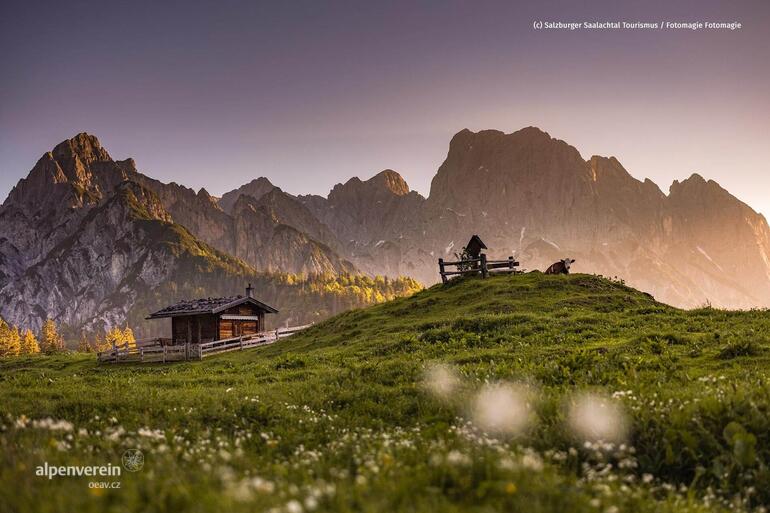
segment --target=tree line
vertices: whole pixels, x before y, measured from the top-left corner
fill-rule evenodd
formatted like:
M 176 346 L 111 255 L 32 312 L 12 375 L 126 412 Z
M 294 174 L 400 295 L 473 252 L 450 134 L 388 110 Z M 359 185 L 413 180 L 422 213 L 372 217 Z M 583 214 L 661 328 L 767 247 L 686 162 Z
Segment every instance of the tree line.
M 4 319 L 0 318 L 0 357 L 42 354 L 51 355 L 68 350 L 55 322 L 50 319 L 45 320 L 38 334 L 29 329 L 22 330 L 17 326 L 8 324 Z M 82 336 L 77 346 L 77 351 L 84 352 L 95 352 L 109 349 L 116 345 L 124 345 L 135 346 L 136 342 L 133 332 L 129 327 L 123 328 L 115 327 L 100 335 Z

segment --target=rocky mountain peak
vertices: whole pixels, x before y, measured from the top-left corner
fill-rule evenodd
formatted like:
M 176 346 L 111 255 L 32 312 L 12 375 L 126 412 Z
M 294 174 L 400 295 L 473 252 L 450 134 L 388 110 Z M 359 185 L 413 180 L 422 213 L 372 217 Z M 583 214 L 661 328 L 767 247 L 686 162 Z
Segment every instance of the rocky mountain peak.
M 400 174 L 390 169 L 386 169 L 378 173 L 372 177 L 364 181 L 357 177 L 353 177 L 343 184 L 337 184 L 330 192 L 328 198 L 333 204 L 336 201 L 352 201 L 358 203 L 362 202 L 367 203 L 379 201 L 385 201 L 394 196 L 404 196 L 409 194 L 410 190 L 408 185 Z
M 84 132 L 82 132 L 73 137 L 58 144 L 52 151 L 53 157 L 57 160 L 63 160 L 76 158 L 85 164 L 100 161 L 110 161 L 112 160 L 109 154 L 101 145 L 97 137 Z
M 135 160 L 132 158 L 128 158 L 123 160 L 114 162 L 121 168 L 125 170 L 129 174 L 138 172 Z
M 675 180 L 670 187 L 669 192 L 669 197 L 673 203 L 682 205 L 690 203 L 698 203 L 704 208 L 718 208 L 720 203 L 729 204 L 736 204 L 736 202 L 751 210 L 748 206 L 738 200 L 713 180 L 707 180 L 697 173 L 693 173 L 690 177 L 681 181 Z
M 552 138 L 545 132 L 532 126 L 509 134 L 496 130 L 473 132 L 466 129 L 456 134 L 451 141 L 447 156 L 432 181 L 428 202 L 437 212 L 448 207 L 457 212 L 468 215 L 472 212 L 487 219 L 485 212 L 491 217 L 506 217 L 512 214 L 517 205 L 531 197 L 560 196 L 553 199 L 555 204 L 569 205 L 573 197 L 581 196 L 590 190 L 589 168 L 577 150 L 563 141 Z
M 97 203 L 104 198 L 105 193 L 137 172 L 133 159 L 118 162 L 114 162 L 95 136 L 85 133 L 81 133 L 56 145 L 53 150 L 46 153 L 39 159 L 26 178 L 21 179 L 8 196 L 4 205 L 24 205 L 31 210 L 56 210 L 60 207 L 68 208 Z
M 227 213 L 231 213 L 238 199 L 242 195 L 246 195 L 258 199 L 276 188 L 266 177 L 259 177 L 233 190 L 226 193 L 219 199 L 218 203 L 221 209 Z
M 410 190 L 408 184 L 399 173 L 390 169 L 386 169 L 364 182 L 378 188 L 383 188 L 398 196 L 409 194 Z

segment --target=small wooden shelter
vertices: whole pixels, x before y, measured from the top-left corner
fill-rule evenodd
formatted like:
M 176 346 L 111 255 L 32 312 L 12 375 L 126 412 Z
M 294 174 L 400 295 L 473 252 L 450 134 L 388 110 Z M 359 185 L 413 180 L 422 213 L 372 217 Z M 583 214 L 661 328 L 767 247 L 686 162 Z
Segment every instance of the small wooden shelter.
M 487 247 L 478 235 L 474 234 L 471 238 L 468 243 L 465 247 L 466 253 L 472 258 L 479 258 L 480 254 L 483 249 L 488 249 Z
M 250 283 L 246 289 L 246 296 L 239 295 L 228 297 L 185 300 L 169 306 L 149 315 L 147 319 L 171 318 L 171 344 L 197 344 L 247 335 L 251 335 L 265 331 L 265 313 L 278 313 L 276 309 L 254 298 L 253 289 Z

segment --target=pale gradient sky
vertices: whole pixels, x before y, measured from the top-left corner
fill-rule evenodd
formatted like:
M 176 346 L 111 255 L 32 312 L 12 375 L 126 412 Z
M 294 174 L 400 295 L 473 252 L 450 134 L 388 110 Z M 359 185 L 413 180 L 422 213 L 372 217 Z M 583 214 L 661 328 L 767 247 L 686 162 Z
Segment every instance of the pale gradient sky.
M 141 171 L 164 181 L 174 181 L 220 194 L 262 175 L 291 193 L 326 193 L 334 184 L 355 176 L 366 178 L 387 167 L 399 171 L 415 190 L 427 195 L 432 177 L 445 157 L 450 137 L 462 128 L 513 131 L 532 124 L 575 146 L 583 156 L 614 155 L 637 178 L 649 177 L 667 193 L 670 182 L 696 172 L 713 179 L 766 216 L 770 213 L 770 65 L 770 1 L 547 2 L 346 2 L 154 2 L 72 2 L 3 2 L 0 9 L 0 192 L 2 199 L 45 151 L 82 130 L 97 135 L 114 158 L 134 157 Z M 554 32 L 532 30 L 534 19 L 558 21 L 620 20 L 635 21 L 741 21 L 745 27 L 739 31 Z

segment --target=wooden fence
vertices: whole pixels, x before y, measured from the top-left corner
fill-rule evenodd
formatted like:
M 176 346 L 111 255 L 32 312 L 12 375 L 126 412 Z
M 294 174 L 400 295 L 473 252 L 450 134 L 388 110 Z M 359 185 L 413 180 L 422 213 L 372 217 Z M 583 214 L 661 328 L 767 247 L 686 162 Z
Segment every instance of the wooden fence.
M 447 283 L 450 276 L 472 274 L 481 274 L 482 278 L 487 278 L 489 274 L 502 273 L 511 273 L 516 272 L 520 262 L 514 260 L 513 256 L 509 256 L 507 260 L 487 260 L 486 254 L 481 254 L 479 258 L 455 261 L 446 261 L 442 258 L 438 258 L 439 271 L 443 283 Z M 446 267 L 454 267 L 457 269 L 449 272 Z
M 273 331 L 230 338 L 197 344 L 186 344 L 170 345 L 170 339 L 153 339 L 145 341 L 139 341 L 134 345 L 123 344 L 115 346 L 108 350 L 97 353 L 98 362 L 109 363 L 138 362 L 143 363 L 157 362 L 162 363 L 198 359 L 229 351 L 246 349 L 274 343 L 278 340 L 289 336 L 310 326 L 307 325 L 277 329 Z

